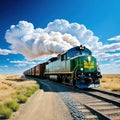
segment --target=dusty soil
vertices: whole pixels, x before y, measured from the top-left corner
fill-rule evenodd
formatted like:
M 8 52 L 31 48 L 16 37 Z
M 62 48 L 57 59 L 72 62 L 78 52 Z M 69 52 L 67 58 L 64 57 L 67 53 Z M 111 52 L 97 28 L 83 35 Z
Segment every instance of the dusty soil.
M 15 112 L 15 116 L 14 116 L 9 120 L 72 120 L 71 116 L 68 109 L 65 105 L 61 99 L 56 93 L 50 92 L 45 92 L 41 90 L 38 90 L 27 102 L 27 103 L 22 106 L 16 114 Z

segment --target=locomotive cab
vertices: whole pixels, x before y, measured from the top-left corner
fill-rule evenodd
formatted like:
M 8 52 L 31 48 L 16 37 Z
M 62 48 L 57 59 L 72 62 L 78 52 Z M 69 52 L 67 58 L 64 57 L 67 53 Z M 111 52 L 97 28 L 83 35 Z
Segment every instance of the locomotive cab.
M 74 82 L 73 82 L 77 87 L 82 88 L 86 88 L 95 87 L 99 86 L 99 79 L 102 77 L 100 72 L 99 71 L 98 63 L 97 62 L 95 57 L 93 57 L 91 51 L 89 49 L 82 46 L 78 47 L 76 47 L 72 49 L 70 49 L 67 53 L 67 59 L 70 59 L 70 63 L 71 71 L 75 72 L 74 73 Z

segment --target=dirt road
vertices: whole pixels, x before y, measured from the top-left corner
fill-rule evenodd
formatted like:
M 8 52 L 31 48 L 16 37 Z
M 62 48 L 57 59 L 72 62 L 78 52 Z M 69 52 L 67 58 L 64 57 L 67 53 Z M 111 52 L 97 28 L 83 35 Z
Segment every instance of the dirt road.
M 38 90 L 27 102 L 27 103 L 23 105 L 17 113 L 15 113 L 15 117 L 14 115 L 10 120 L 72 120 L 71 116 L 68 109 L 62 100 L 56 93 L 50 92 L 45 92 L 41 90 Z

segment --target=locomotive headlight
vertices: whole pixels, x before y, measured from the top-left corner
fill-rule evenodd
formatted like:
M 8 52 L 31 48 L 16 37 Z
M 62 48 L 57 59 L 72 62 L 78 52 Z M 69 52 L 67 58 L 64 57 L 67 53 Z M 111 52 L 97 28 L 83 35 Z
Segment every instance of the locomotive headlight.
M 82 71 L 83 71 L 83 68 L 79 69 Z
M 91 56 L 88 56 L 88 60 L 90 63 L 91 59 Z

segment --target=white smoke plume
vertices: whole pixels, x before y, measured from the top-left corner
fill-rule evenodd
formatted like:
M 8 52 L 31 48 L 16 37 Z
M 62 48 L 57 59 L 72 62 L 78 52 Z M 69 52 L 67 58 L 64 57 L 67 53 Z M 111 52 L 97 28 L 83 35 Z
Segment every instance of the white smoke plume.
M 7 30 L 5 37 L 6 41 L 11 44 L 11 48 L 12 50 L 22 54 L 27 58 L 30 59 L 34 59 L 38 57 L 47 55 L 56 54 L 63 52 L 75 46 L 76 46 L 80 45 L 79 41 L 75 38 L 77 37 L 70 35 L 72 34 L 65 33 L 63 34 L 59 32 L 53 32 L 55 31 L 48 32 L 45 30 L 41 28 L 34 29 L 34 28 L 33 24 L 25 21 L 21 21 L 16 25 L 12 25 L 9 30 Z

